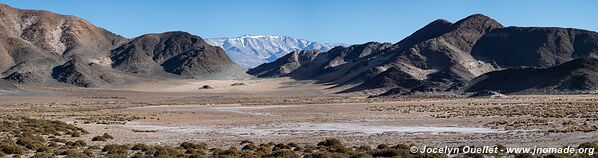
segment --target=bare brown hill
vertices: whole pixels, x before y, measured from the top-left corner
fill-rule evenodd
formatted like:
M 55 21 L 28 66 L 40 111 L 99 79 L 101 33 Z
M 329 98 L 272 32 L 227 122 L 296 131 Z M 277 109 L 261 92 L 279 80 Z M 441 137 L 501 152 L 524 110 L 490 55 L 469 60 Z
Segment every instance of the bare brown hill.
M 208 45 L 204 40 L 199 37 L 182 32 L 170 32 L 159 34 L 149 34 L 130 40 L 98 27 L 78 17 L 58 14 L 40 10 L 22 10 L 0 4 L 0 77 L 14 83 L 43 83 L 54 84 L 60 82 L 83 87 L 92 87 L 119 84 L 154 78 L 172 77 L 217 79 L 232 78 L 248 78 L 244 70 L 232 62 L 221 48 Z

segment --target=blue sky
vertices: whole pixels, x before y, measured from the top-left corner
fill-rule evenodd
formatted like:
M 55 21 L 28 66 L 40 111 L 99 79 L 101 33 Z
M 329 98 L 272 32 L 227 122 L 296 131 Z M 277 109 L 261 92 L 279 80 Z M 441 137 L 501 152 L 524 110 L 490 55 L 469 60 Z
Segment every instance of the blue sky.
M 399 0 L 178 0 L 174 1 L 154 0 L 99 0 L 95 1 L 83 0 L 0 0 L 0 3 L 23 9 L 40 9 L 80 17 L 120 35 L 131 38 L 147 33 L 154 33 L 177 30 L 189 32 L 205 38 L 212 37 L 228 37 L 249 34 L 268 34 L 292 36 L 320 42 L 334 42 L 354 44 L 371 41 L 388 42 L 397 42 L 433 20 L 442 18 L 453 22 L 475 13 L 480 13 L 490 16 L 506 26 L 541 26 L 572 27 L 598 31 L 598 1 L 586 0 L 428 0 Z

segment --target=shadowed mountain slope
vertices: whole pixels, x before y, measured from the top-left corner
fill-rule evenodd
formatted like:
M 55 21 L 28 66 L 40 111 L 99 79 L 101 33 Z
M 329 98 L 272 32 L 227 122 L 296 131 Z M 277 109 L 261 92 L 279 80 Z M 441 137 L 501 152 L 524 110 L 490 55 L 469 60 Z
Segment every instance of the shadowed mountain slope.
M 518 66 L 549 67 L 579 58 L 597 56 L 598 44 L 597 32 L 576 29 L 560 28 L 520 27 L 504 27 L 496 21 L 484 15 L 475 14 L 453 23 L 440 19 L 430 23 L 406 38 L 394 44 L 385 44 L 373 42 L 347 47 L 338 47 L 318 55 L 309 64 L 305 64 L 285 75 L 297 79 L 314 79 L 321 83 L 332 84 L 336 87 L 344 87 L 342 92 L 363 92 L 376 95 L 390 90 L 394 92 L 427 91 L 460 93 L 471 80 L 483 74 L 494 71 Z
M 467 91 L 481 91 L 486 90 L 497 91 L 503 93 L 526 92 L 559 92 L 592 91 L 598 90 L 598 58 L 589 57 L 585 58 L 577 59 L 552 67 L 544 68 L 524 67 L 514 68 L 492 72 L 482 75 L 473 80 L 467 88 Z
M 159 34 L 147 34 L 134 39 L 113 50 L 111 58 L 113 60 L 112 67 L 125 72 L 143 74 L 158 74 L 163 71 L 174 74 L 188 77 L 214 79 L 224 79 L 243 78 L 248 76 L 243 72 L 246 71 L 231 61 L 226 54 L 221 48 L 207 44 L 201 37 L 184 32 L 167 32 Z
M 288 54 L 270 63 L 263 64 L 255 68 L 249 70 L 247 73 L 258 77 L 278 77 L 283 76 L 289 73 L 303 65 L 308 64 L 319 54 L 322 53 L 318 50 L 312 50 L 310 51 L 295 51 Z

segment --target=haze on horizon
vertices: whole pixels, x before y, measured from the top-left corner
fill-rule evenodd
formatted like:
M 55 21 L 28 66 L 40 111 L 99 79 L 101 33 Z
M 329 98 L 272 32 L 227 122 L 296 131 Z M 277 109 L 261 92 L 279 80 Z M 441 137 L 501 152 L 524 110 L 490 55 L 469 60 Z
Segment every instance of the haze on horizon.
M 221 37 L 233 37 L 250 34 L 261 34 L 282 35 L 306 39 L 311 41 L 356 44 L 370 41 L 387 42 L 397 42 L 433 20 L 444 19 L 454 22 L 472 14 L 481 13 L 495 19 L 506 26 L 543 26 L 577 28 L 595 31 L 598 30 L 598 23 L 592 15 L 598 15 L 597 9 L 598 1 L 584 0 L 561 1 L 551 0 L 536 0 L 524 1 L 510 0 L 500 1 L 496 0 L 482 1 L 471 0 L 455 1 L 432 0 L 410 1 L 379 0 L 375 1 L 357 0 L 289 0 L 285 1 L 269 0 L 211 0 L 166 2 L 155 0 L 143 1 L 139 0 L 123 1 L 110 0 L 102 1 L 77 1 L 73 0 L 51 1 L 37 1 L 4 0 L 0 2 L 17 8 L 26 9 L 46 10 L 62 14 L 78 16 L 115 33 L 130 38 L 149 33 L 155 33 L 169 31 L 186 31 L 204 38 Z

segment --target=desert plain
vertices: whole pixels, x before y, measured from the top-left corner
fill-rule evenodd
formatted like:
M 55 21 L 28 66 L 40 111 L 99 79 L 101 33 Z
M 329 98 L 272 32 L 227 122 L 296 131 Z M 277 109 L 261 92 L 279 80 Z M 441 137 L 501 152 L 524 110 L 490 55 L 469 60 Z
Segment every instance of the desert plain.
M 339 88 L 316 83 L 312 81 L 297 81 L 287 78 L 268 79 L 238 80 L 166 80 L 111 87 L 93 88 L 76 88 L 35 85 L 21 85 L 22 92 L 5 92 L 0 98 L 0 113 L 5 116 L 25 116 L 33 118 L 62 121 L 80 127 L 90 133 L 79 137 L 66 139 L 86 140 L 104 133 L 112 135 L 114 139 L 103 141 L 88 141 L 92 145 L 121 144 L 177 145 L 183 142 L 205 143 L 215 147 L 235 146 L 244 140 L 259 143 L 278 142 L 283 143 L 314 144 L 329 138 L 338 139 L 349 145 L 410 144 L 434 146 L 495 145 L 519 146 L 523 147 L 577 145 L 581 143 L 598 141 L 598 94 L 548 95 L 510 95 L 498 98 L 479 97 L 475 98 L 428 96 L 370 97 L 360 94 L 337 94 Z M 205 84 L 211 88 L 202 88 Z

